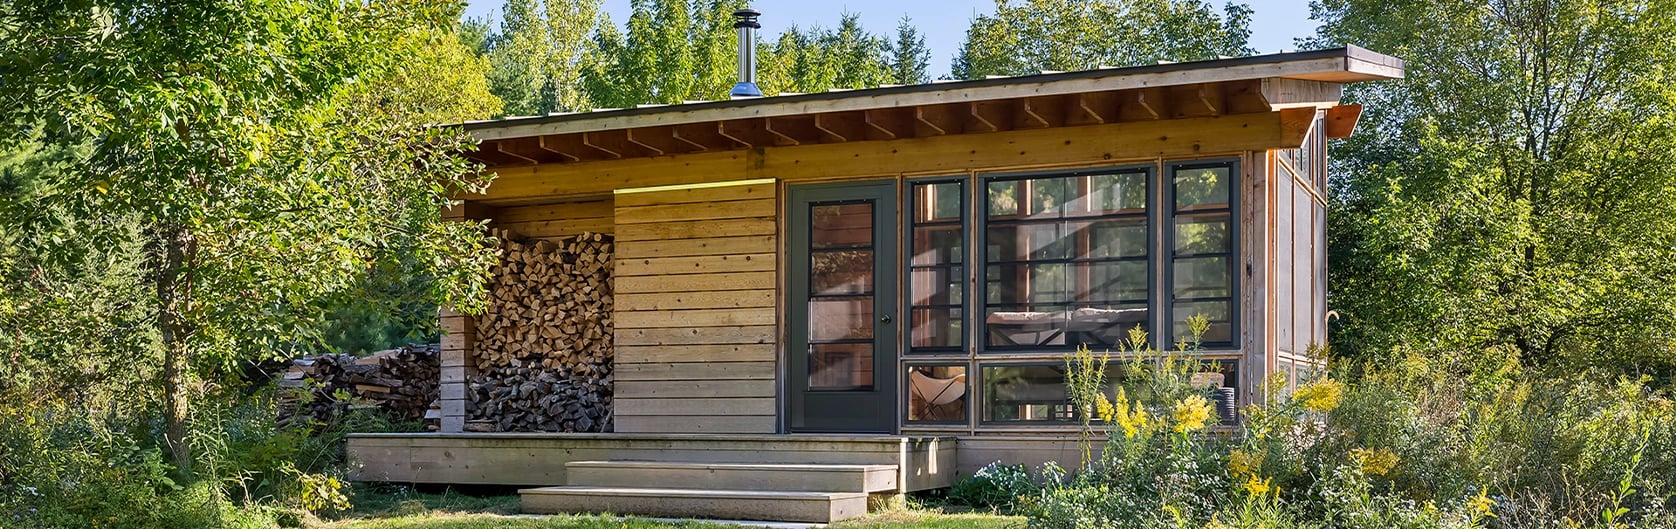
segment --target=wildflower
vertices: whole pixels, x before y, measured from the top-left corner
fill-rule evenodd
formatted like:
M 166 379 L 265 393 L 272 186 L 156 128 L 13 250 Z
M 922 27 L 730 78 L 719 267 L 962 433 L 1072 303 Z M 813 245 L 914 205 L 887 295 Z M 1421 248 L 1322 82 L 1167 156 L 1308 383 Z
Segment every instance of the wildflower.
M 1477 495 L 1468 500 L 1468 506 L 1472 509 L 1474 513 L 1480 516 L 1493 516 L 1492 510 L 1496 503 L 1493 499 L 1487 497 L 1487 489 L 1485 490 L 1480 490 Z
M 1209 401 L 1202 396 L 1194 395 L 1177 401 L 1172 412 L 1172 417 L 1176 423 L 1173 428 L 1178 433 L 1185 433 L 1203 428 L 1212 415 L 1212 407 Z
M 1308 410 L 1318 412 L 1330 412 L 1339 406 L 1344 389 L 1343 383 L 1330 379 L 1323 379 L 1305 385 L 1297 389 L 1293 397 L 1297 401 L 1301 402 L 1303 407 Z
M 1108 423 L 1112 421 L 1115 415 L 1115 411 L 1113 405 L 1104 393 L 1099 393 L 1096 398 L 1095 407 L 1096 415 L 1100 420 Z
M 1261 466 L 1262 458 L 1256 454 L 1252 454 L 1240 449 L 1235 449 L 1229 453 L 1228 468 L 1229 474 L 1236 479 L 1247 476 L 1255 476 Z
M 1271 485 L 1271 478 L 1267 478 L 1260 480 L 1255 475 L 1251 475 L 1243 485 L 1243 487 L 1252 497 L 1259 497 L 1268 494 L 1273 488 Z
M 1119 388 L 1117 400 L 1113 408 L 1113 418 L 1123 430 L 1127 438 L 1134 438 L 1149 424 L 1150 419 L 1141 402 L 1137 401 L 1130 402 L 1123 390 Z
M 1373 450 L 1359 448 L 1351 450 L 1349 457 L 1352 462 L 1359 466 L 1364 475 L 1386 475 L 1395 467 L 1400 459 L 1388 449 L 1384 448 Z

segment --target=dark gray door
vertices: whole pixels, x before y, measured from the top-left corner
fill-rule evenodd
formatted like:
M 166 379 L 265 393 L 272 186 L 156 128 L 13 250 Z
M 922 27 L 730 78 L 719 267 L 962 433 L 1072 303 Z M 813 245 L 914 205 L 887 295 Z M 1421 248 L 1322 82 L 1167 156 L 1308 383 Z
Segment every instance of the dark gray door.
M 885 182 L 796 186 L 789 188 L 789 270 L 788 411 L 790 430 L 802 432 L 893 432 L 896 422 L 896 273 L 896 183 Z

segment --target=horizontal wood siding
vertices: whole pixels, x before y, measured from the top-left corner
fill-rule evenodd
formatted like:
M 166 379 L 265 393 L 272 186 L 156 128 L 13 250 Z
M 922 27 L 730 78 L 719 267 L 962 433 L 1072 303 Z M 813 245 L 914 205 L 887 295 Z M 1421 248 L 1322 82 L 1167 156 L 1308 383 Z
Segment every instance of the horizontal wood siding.
M 614 230 L 614 206 L 610 197 L 600 199 L 547 204 L 501 207 L 494 215 L 495 226 L 513 231 L 524 236 L 537 239 L 556 239 L 588 232 L 611 234 Z
M 617 432 L 644 433 L 773 433 L 777 427 L 775 391 L 777 318 L 777 197 L 774 183 L 620 194 L 613 203 L 618 257 L 615 266 L 616 381 L 614 418 Z

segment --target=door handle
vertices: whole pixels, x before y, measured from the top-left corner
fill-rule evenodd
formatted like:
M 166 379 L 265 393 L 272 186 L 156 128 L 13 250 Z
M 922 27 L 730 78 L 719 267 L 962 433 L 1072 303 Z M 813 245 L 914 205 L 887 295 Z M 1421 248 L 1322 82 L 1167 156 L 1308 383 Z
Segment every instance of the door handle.
M 890 324 L 893 320 L 890 315 L 884 315 L 879 318 L 880 323 L 885 324 Z

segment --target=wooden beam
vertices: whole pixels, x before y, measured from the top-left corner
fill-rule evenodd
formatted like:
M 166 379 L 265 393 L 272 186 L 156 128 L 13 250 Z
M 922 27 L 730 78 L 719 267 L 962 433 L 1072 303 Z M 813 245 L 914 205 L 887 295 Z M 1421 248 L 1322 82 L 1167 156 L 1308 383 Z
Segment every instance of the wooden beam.
M 610 131 L 606 132 L 586 132 L 582 134 L 584 145 L 603 153 L 614 159 L 636 156 L 642 150 L 628 142 L 626 131 Z
M 721 134 L 715 124 L 703 123 L 701 124 L 678 125 L 673 127 L 672 137 L 677 140 L 689 144 L 701 152 L 729 150 L 739 145 L 733 140 Z
M 1017 123 L 1019 128 L 1046 128 L 1059 125 L 1064 114 L 1061 102 L 1054 98 L 1042 97 L 1024 98 L 1018 105 Z
M 1327 110 L 1324 122 L 1325 126 L 1325 134 L 1327 138 L 1334 139 L 1346 138 L 1352 135 L 1357 124 L 1363 108 L 1361 104 L 1349 104 L 1335 106 Z
M 956 105 L 931 105 L 914 107 L 915 127 L 915 135 L 921 137 L 951 134 L 958 134 L 962 132 L 962 113 L 963 109 Z
M 537 145 L 540 149 L 561 157 L 570 161 L 580 161 L 582 158 L 576 154 L 576 150 L 566 150 L 559 148 L 566 143 L 560 139 L 567 136 L 546 135 L 538 137 Z M 574 143 L 579 145 L 579 139 L 575 139 Z
M 1266 112 L 1274 110 L 1264 96 L 1261 82 L 1253 80 L 1251 81 L 1223 84 L 1225 105 L 1227 113 L 1243 113 Z
M 1265 100 L 1269 102 L 1272 109 L 1297 108 L 1316 108 L 1325 109 L 1338 104 L 1342 96 L 1342 85 L 1337 83 L 1296 79 L 1273 78 L 1260 80 L 1260 90 Z
M 1080 94 L 1071 97 L 1071 103 L 1068 107 L 1065 121 L 1066 125 L 1089 125 L 1100 124 L 1117 121 L 1119 111 L 1118 92 L 1106 91 Z
M 718 133 L 748 147 L 765 147 L 777 145 L 778 137 L 767 131 L 765 119 L 757 118 L 725 121 L 718 124 Z
M 1171 116 L 1178 119 L 1182 118 L 1214 116 L 1223 114 L 1223 100 L 1221 90 L 1213 85 L 1199 84 L 1185 86 L 1171 87 L 1169 90 L 1172 103 Z
M 913 129 L 910 117 L 906 115 L 906 109 L 876 109 L 863 112 L 864 122 L 870 127 L 869 138 L 877 140 L 885 140 L 907 138 L 912 137 Z
M 556 161 L 544 151 L 537 146 L 538 138 L 518 138 L 493 142 L 493 147 L 501 153 L 527 164 L 535 164 Z
M 1145 88 L 1124 92 L 1119 114 L 1119 121 L 1159 120 L 1164 117 L 1167 107 L 1168 99 L 1165 90 L 1161 88 Z
M 818 143 L 822 136 L 821 131 L 815 125 L 815 116 L 790 116 L 771 118 L 766 118 L 765 130 L 783 140 L 780 145 L 797 145 Z
M 967 130 L 977 132 L 995 132 L 1011 130 L 1012 118 L 1011 120 L 1012 106 L 1010 101 L 984 101 L 970 103 L 969 115 L 973 119 L 968 122 Z
M 1316 112 L 1315 108 L 1289 108 L 1279 111 L 1280 121 L 1280 142 L 1283 148 L 1296 148 L 1301 146 L 1314 122 Z
M 868 127 L 864 122 L 865 118 L 861 112 L 845 112 L 841 113 L 827 113 L 815 115 L 815 121 L 814 126 L 830 138 L 838 142 L 866 140 Z
M 629 129 L 627 135 L 627 140 L 632 143 L 658 155 L 694 152 L 698 148 L 687 142 L 676 139 L 673 127 L 667 126 L 663 127 L 656 127 Z
M 497 204 L 525 203 L 608 193 L 615 189 L 767 178 L 800 181 L 906 173 L 958 172 L 1013 167 L 1053 165 L 1104 165 L 1160 158 L 1204 156 L 1297 147 L 1282 134 L 1281 113 L 1258 113 L 1206 118 L 1007 131 L 990 134 L 962 134 L 898 140 L 773 147 L 755 151 L 735 150 L 656 157 L 503 168 L 485 194 L 460 197 Z

